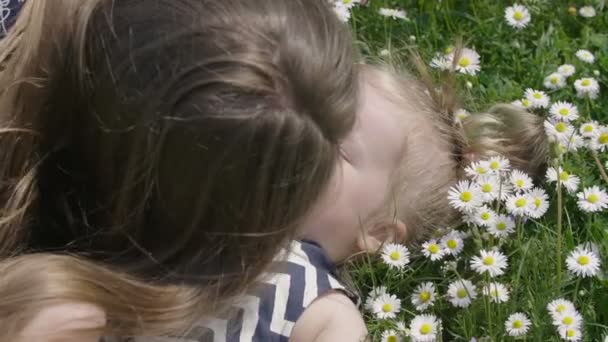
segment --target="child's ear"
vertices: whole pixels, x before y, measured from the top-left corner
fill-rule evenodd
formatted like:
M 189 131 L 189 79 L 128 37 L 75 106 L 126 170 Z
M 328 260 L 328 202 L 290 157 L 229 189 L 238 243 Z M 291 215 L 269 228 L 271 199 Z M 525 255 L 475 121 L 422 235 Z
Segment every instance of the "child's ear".
M 357 247 L 359 252 L 376 253 L 384 244 L 391 243 L 402 243 L 406 240 L 407 232 L 405 224 L 399 220 L 379 223 L 366 230 L 365 229 L 360 232 L 357 241 Z

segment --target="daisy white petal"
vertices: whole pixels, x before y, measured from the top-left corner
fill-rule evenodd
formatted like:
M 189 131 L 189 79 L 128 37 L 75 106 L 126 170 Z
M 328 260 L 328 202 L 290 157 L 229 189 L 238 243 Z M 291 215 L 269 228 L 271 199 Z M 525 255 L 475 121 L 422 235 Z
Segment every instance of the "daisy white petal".
M 436 316 L 428 314 L 424 314 L 415 316 L 410 325 L 410 336 L 414 342 L 433 342 L 436 340 L 439 329 L 439 321 Z
M 595 59 L 595 56 L 590 51 L 583 49 L 579 49 L 575 54 L 576 57 L 580 60 L 586 63 L 594 63 Z
M 598 123 L 595 121 L 589 121 L 591 122 L 586 122 L 580 125 L 579 131 L 582 136 L 587 138 L 595 136 L 599 127 Z
M 509 196 L 506 200 L 506 208 L 509 213 L 516 216 L 526 216 L 529 212 L 529 211 L 533 209 L 534 203 L 527 193 L 520 193 Z
M 552 183 L 556 183 L 559 177 L 560 184 L 571 194 L 577 192 L 580 181 L 580 178 L 575 175 L 571 174 L 559 167 L 559 170 L 557 170 L 553 167 L 547 168 L 546 177 L 547 182 Z
M 600 260 L 597 254 L 587 249 L 576 249 L 570 254 L 566 260 L 567 267 L 569 271 L 577 276 L 585 278 L 594 276 L 598 273 L 600 266 Z
M 470 165 L 465 168 L 465 173 L 470 177 L 473 179 L 477 179 L 479 177 L 489 175 L 493 172 L 490 170 L 487 164 L 488 163 L 478 162 L 472 162 Z
M 470 116 L 470 114 L 467 110 L 463 109 L 459 109 L 455 111 L 454 112 L 454 122 L 460 124 L 462 124 L 464 120 Z
M 561 313 L 556 314 L 554 318 L 553 324 L 559 328 L 571 328 L 578 329 L 582 326 L 583 320 L 581 315 L 575 310 L 568 310 Z
M 608 126 L 601 126 L 597 128 L 595 133 L 591 138 L 589 142 L 589 147 L 594 150 L 599 151 L 604 151 L 608 150 Z
M 401 336 L 394 330 L 390 329 L 391 330 L 387 330 L 382 333 L 382 342 L 401 342 L 402 340 Z
M 579 13 L 581 17 L 587 18 L 591 18 L 596 16 L 596 11 L 594 7 L 592 6 L 584 6 L 579 9 Z
M 462 238 L 460 232 L 453 231 L 442 237 L 441 242 L 443 248 L 446 254 L 457 256 L 462 250 L 464 246 L 464 242 Z
M 525 191 L 530 189 L 533 185 L 532 179 L 525 172 L 516 169 L 511 172 L 509 179 L 510 183 L 516 191 Z
M 336 2 L 334 7 L 334 11 L 338 17 L 342 22 L 348 22 L 351 16 L 350 8 L 341 4 L 340 2 Z
M 584 147 L 586 143 L 584 139 L 579 134 L 575 133 L 573 133 L 568 139 L 564 140 L 565 139 L 560 139 L 558 142 L 562 150 L 569 152 L 575 152 Z
M 575 328 L 567 327 L 560 326 L 558 329 L 558 333 L 563 340 L 568 341 L 581 341 L 582 337 L 582 332 L 579 328 Z
M 550 108 L 549 112 L 552 117 L 556 120 L 567 121 L 574 121 L 579 117 L 579 113 L 577 107 L 573 104 L 568 102 L 558 101 L 553 104 Z
M 564 64 L 564 65 L 559 66 L 557 72 L 562 75 L 566 77 L 570 77 L 571 76 L 576 72 L 576 69 L 573 65 L 569 64 Z
M 508 159 L 501 156 L 493 156 L 484 162 L 485 166 L 490 169 L 493 173 L 507 172 L 510 170 L 511 164 L 510 166 L 510 162 Z
M 531 16 L 529 10 L 525 7 L 518 4 L 513 4 L 515 5 L 505 8 L 505 18 L 509 26 L 519 29 L 525 28 L 531 21 Z
M 472 258 L 471 263 L 471 268 L 477 272 L 477 273 L 482 274 L 487 272 L 491 277 L 495 277 L 504 274 L 504 270 L 507 266 L 507 257 L 502 253 L 498 251 L 492 251 L 480 250 L 480 256 L 476 256 Z
M 348 8 L 352 8 L 355 5 L 361 3 L 361 0 L 337 0 L 336 2 L 337 4 Z
M 426 282 L 419 285 L 415 290 L 411 298 L 412 303 L 418 311 L 423 311 L 427 309 L 434 304 L 436 297 L 436 292 L 434 284 L 430 282 Z
M 401 307 L 401 302 L 395 295 L 387 294 L 380 295 L 374 302 L 373 307 L 373 311 L 376 316 L 380 319 L 390 319 L 395 318 L 400 311 Z
M 372 289 L 366 299 L 364 307 L 367 311 L 373 312 L 374 308 L 374 303 L 376 299 L 383 295 L 387 294 L 387 288 L 384 286 L 379 286 L 381 287 L 376 287 Z
M 595 212 L 600 211 L 608 207 L 608 195 L 604 189 L 601 189 L 597 186 L 591 186 L 593 187 L 586 188 L 581 192 L 577 194 L 578 201 L 577 203 L 579 208 L 584 211 L 589 212 Z
M 448 288 L 447 294 L 449 300 L 453 306 L 458 307 L 464 308 L 468 307 L 471 303 L 477 296 L 476 287 L 468 280 L 461 279 L 463 280 L 457 280 L 451 283 Z
M 480 55 L 474 50 L 467 48 L 461 49 L 457 60 L 455 63 L 455 67 L 458 72 L 475 76 L 481 69 L 480 64 Z M 450 65 L 454 65 L 454 52 L 448 55 L 449 62 L 450 60 Z
M 562 298 L 559 298 L 552 301 L 547 305 L 547 309 L 549 313 L 553 318 L 557 317 L 557 315 L 563 313 L 567 311 L 576 311 L 574 304 L 572 302 Z
M 532 104 L 531 103 L 528 99 L 524 98 L 523 99 L 514 101 L 511 104 L 515 106 L 523 109 L 527 109 L 532 108 Z
M 448 193 L 448 199 L 450 203 L 454 208 L 466 213 L 468 212 L 472 212 L 479 206 L 483 203 L 483 197 L 478 185 L 469 181 L 461 181 L 451 188 Z
M 422 251 L 425 257 L 426 257 L 431 259 L 431 261 L 436 261 L 442 259 L 445 255 L 445 251 L 442 247 L 437 241 L 436 239 L 431 239 L 423 244 L 422 247 Z
M 596 99 L 599 95 L 600 87 L 598 81 L 593 78 L 587 77 L 589 78 L 584 78 L 576 80 L 574 84 L 575 89 L 579 98 L 583 98 Z
M 521 336 L 525 335 L 528 331 L 530 326 L 531 326 L 531 322 L 525 314 L 521 313 L 515 313 L 511 314 L 505 323 L 505 328 L 507 331 L 508 335 L 514 337 Z
M 484 295 L 490 297 L 491 302 L 499 303 L 503 303 L 509 301 L 509 292 L 507 288 L 503 284 L 495 282 L 492 282 L 487 285 L 483 287 L 482 292 Z
M 433 68 L 441 70 L 451 70 L 452 66 L 452 62 L 449 58 L 449 57 L 438 52 L 432 60 L 431 59 L 430 66 Z
M 392 268 L 403 269 L 410 261 L 410 255 L 409 251 L 405 245 L 391 243 L 384 246 L 382 250 L 381 256 L 383 260 L 388 266 Z
M 566 85 L 566 76 L 557 72 L 551 74 L 544 79 L 543 85 L 547 88 L 552 90 L 564 88 Z
M 500 238 L 505 237 L 515 232 L 515 221 L 511 217 L 504 215 L 498 215 L 495 221 L 494 225 L 487 228 L 488 233 L 489 233 L 495 237 Z
M 402 10 L 385 8 L 380 8 L 379 10 L 379 14 L 383 16 L 392 18 L 393 19 L 398 19 L 407 20 L 406 12 Z
M 546 108 L 549 106 L 550 98 L 545 92 L 539 90 L 535 90 L 531 88 L 526 89 L 526 90 L 524 95 L 526 99 L 530 101 L 532 109 L 533 108 Z
M 527 193 L 529 197 L 534 204 L 528 212 L 529 217 L 537 219 L 543 216 L 547 212 L 549 205 L 549 197 L 544 189 L 538 188 L 534 188 Z

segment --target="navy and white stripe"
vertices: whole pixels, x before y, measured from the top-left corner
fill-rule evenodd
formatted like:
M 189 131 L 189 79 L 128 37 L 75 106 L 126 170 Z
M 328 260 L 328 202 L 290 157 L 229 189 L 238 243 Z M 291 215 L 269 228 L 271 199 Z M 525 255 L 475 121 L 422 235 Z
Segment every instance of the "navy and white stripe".
M 0 0 L 0 38 L 4 37 L 8 32 L 9 28 L 14 24 L 17 15 L 23 4 L 24 0 Z
M 287 342 L 296 322 L 310 304 L 316 299 L 333 290 L 343 292 L 358 305 L 358 297 L 344 287 L 337 279 L 335 273 L 335 267 L 318 244 L 304 241 L 300 242 L 293 241 L 289 251 L 277 257 L 273 268 L 273 272 L 269 273 L 254 291 L 235 302 L 231 310 L 221 317 L 206 317 L 184 337 L 177 339 L 154 339 L 146 338 L 145 341 L 158 341 L 237 342 Z

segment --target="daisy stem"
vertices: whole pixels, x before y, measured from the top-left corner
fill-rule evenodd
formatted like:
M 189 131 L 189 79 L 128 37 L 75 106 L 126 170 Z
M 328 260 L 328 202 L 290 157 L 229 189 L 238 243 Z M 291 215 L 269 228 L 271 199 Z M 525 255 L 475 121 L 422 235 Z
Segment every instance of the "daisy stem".
M 573 298 L 573 302 L 576 303 L 577 296 L 579 291 L 579 287 L 581 282 L 581 278 L 579 277 L 578 276 L 576 283 Z
M 561 273 L 562 267 L 561 263 L 562 259 L 561 251 L 562 243 L 562 213 L 563 209 L 562 207 L 563 203 L 562 194 L 561 180 L 559 175 L 560 161 L 559 157 L 556 161 L 556 169 L 558 173 L 557 182 L 557 220 L 557 231 L 556 254 L 556 261 L 557 265 L 556 274 L 557 281 L 556 284 L 558 287 L 558 292 L 561 292 Z
M 492 319 L 490 303 L 490 296 L 484 296 L 485 307 L 486 311 L 488 326 L 488 332 L 489 336 L 493 339 L 494 335 L 493 334 Z M 488 273 L 486 272 L 485 276 L 486 286 L 490 287 L 490 281 Z M 491 290 L 490 293 L 491 295 Z
M 605 170 L 599 159 L 597 152 L 598 151 L 592 150 L 591 152 L 594 160 L 599 170 L 604 181 L 608 184 L 608 175 Z

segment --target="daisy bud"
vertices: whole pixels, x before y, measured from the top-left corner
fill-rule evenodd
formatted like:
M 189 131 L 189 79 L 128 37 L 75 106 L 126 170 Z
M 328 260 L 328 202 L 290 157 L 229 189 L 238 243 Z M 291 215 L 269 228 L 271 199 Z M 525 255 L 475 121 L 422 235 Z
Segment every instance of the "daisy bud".
M 568 9 L 568 14 L 573 15 L 571 16 L 576 16 L 578 12 L 576 8 L 577 7 L 571 6 Z

